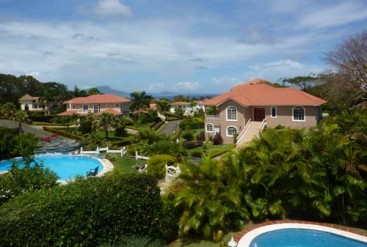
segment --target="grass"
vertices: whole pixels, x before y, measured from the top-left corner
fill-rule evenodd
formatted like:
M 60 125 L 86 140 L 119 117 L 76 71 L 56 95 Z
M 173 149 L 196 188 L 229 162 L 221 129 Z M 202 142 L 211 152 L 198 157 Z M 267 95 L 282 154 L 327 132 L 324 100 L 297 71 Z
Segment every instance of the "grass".
M 134 165 L 139 164 L 146 164 L 146 161 L 144 160 L 135 160 L 134 158 L 124 157 L 120 157 L 119 155 L 115 155 L 116 159 L 116 160 L 112 162 L 114 166 L 114 168 L 113 172 L 122 173 L 135 173 L 136 171 L 133 167 Z

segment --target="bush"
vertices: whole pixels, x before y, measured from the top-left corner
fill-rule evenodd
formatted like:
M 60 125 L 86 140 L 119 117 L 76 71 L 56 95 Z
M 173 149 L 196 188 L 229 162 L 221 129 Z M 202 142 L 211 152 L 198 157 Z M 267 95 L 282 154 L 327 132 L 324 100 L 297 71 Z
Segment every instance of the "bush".
M 182 120 L 180 123 L 180 128 L 183 129 L 189 128 L 190 129 L 200 129 L 204 128 L 204 121 L 200 119 L 194 118 L 189 118 Z
M 22 164 L 19 160 L 18 163 L 14 162 L 9 172 L 4 174 L 0 175 L 0 205 L 14 197 L 18 196 L 27 191 L 39 190 L 43 188 L 49 188 L 54 187 L 58 185 L 57 181 L 58 177 L 56 173 L 47 168 L 43 168 L 40 164 L 36 163 L 31 166 Z M 24 168 L 19 168 L 24 166 Z
M 213 145 L 221 145 L 223 142 L 223 140 L 220 134 L 221 133 L 216 133 L 213 138 Z
M 194 135 L 193 135 L 192 131 L 188 130 L 184 130 L 186 131 L 183 131 L 182 136 L 186 141 L 192 141 L 194 139 Z
M 196 136 L 196 140 L 198 141 L 202 141 L 201 142 L 205 141 L 205 135 L 204 131 L 202 131 Z
M 147 168 L 148 174 L 152 175 L 157 178 L 159 179 L 163 179 L 165 176 L 166 170 L 165 165 L 171 165 L 175 163 L 176 162 L 176 158 L 170 155 L 154 155 L 150 157 L 147 163 Z
M 115 130 L 115 136 L 118 137 L 123 137 L 127 136 L 127 132 L 124 125 L 120 125 L 116 127 Z
M 91 119 L 85 119 L 81 121 L 78 129 L 79 132 L 84 135 L 87 134 L 91 133 L 92 132 L 92 128 L 93 122 Z
M 27 117 L 33 121 L 40 122 L 52 123 L 51 122 L 53 121 L 54 117 L 54 115 L 30 115 Z
M 167 205 L 162 204 L 157 180 L 151 176 L 139 174 L 129 176 L 117 175 L 79 180 L 73 183 L 47 190 L 42 190 L 30 193 L 26 193 L 8 202 L 0 207 L 0 241 L 3 246 L 95 246 L 103 244 L 115 244 L 122 235 L 129 236 L 145 236 L 154 239 L 165 240 L 173 235 L 174 228 L 171 227 L 178 222 L 166 222 L 174 218 L 167 214 L 174 211 L 173 208 L 166 209 Z
M 182 147 L 186 148 L 187 149 L 191 149 L 202 146 L 203 142 L 199 141 L 186 141 L 182 143 Z
M 196 152 L 192 152 L 191 156 L 197 158 L 201 158 L 203 154 L 203 153 L 199 151 L 194 151 Z

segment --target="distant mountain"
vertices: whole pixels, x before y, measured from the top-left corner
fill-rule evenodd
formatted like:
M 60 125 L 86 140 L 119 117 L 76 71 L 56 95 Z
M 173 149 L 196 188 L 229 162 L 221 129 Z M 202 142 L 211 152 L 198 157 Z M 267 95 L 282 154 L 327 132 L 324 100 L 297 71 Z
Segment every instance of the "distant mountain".
M 154 98 L 160 99 L 162 98 L 173 99 L 174 96 L 181 95 L 188 97 L 196 97 L 194 98 L 206 97 L 210 98 L 216 96 L 216 94 L 196 94 L 198 93 L 193 94 L 187 93 L 185 94 L 166 91 L 162 91 L 164 92 L 154 93 L 145 92 L 147 93 L 147 94 L 152 96 Z M 125 91 L 114 89 L 109 86 L 97 86 L 96 88 L 101 92 L 105 94 L 113 94 L 121 96 L 126 98 L 130 98 L 130 93 L 129 93 Z
M 120 90 L 114 89 L 109 86 L 97 86 L 96 88 L 101 92 L 105 94 L 113 94 L 123 97 L 128 98 L 130 97 L 130 93 Z

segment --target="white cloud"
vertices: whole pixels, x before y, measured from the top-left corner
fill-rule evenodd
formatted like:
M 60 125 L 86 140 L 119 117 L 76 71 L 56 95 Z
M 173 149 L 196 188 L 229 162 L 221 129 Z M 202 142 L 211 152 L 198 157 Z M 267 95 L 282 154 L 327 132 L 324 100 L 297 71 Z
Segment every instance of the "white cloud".
M 197 82 L 179 82 L 175 84 L 176 91 L 175 89 L 175 91 L 179 92 L 180 90 L 189 91 L 194 91 L 198 89 L 199 87 L 199 83 Z
M 129 17 L 133 15 L 133 13 L 130 7 L 124 4 L 119 0 L 99 0 L 98 4 L 92 9 L 95 14 L 102 16 L 125 16 Z
M 299 28 L 324 28 L 340 26 L 346 24 L 362 20 L 367 18 L 367 10 L 364 4 L 354 1 L 350 1 L 346 2 L 342 2 L 338 4 L 332 3 L 332 5 L 315 8 L 309 9 L 307 14 L 300 15 L 299 23 L 296 26 Z

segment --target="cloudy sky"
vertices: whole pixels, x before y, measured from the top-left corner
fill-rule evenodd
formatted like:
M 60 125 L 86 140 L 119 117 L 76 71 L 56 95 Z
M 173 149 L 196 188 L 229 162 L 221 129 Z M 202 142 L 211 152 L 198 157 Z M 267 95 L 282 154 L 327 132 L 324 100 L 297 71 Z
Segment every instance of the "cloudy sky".
M 323 59 L 326 53 L 350 36 L 367 29 L 367 0 L 151 0 L 0 0 L 0 73 L 19 75 L 28 74 L 43 82 L 54 81 L 73 87 L 86 88 L 103 85 L 130 92 L 144 90 L 148 92 L 171 91 L 181 93 L 216 93 L 229 90 L 235 84 L 259 77 L 275 82 L 280 78 L 324 72 L 328 67 Z

